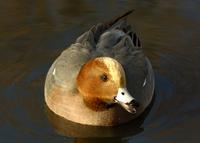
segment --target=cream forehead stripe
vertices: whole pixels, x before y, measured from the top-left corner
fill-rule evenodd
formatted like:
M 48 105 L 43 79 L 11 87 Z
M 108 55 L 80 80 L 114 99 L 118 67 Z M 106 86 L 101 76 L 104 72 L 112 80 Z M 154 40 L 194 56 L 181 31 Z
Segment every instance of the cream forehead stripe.
M 125 74 L 123 69 L 120 63 L 113 59 L 108 57 L 100 57 L 98 58 L 97 59 L 105 64 L 108 69 L 110 74 L 112 75 L 112 79 L 113 81 L 117 81 L 119 83 L 120 78 L 118 78 L 122 76 L 125 82 Z

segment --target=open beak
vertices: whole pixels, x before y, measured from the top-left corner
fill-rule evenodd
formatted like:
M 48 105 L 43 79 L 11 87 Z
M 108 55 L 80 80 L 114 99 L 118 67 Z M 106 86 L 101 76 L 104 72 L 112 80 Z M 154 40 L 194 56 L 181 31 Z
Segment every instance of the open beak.
M 119 88 L 118 91 L 117 96 L 114 97 L 114 101 L 119 104 L 125 109 L 129 112 L 133 114 L 135 114 L 137 111 L 138 106 L 139 108 L 139 103 L 130 95 L 126 88 Z

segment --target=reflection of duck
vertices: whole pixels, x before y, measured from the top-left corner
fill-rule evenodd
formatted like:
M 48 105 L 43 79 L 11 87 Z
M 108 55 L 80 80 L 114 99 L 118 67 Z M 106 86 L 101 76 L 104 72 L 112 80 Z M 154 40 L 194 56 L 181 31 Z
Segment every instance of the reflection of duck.
M 103 24 L 99 24 L 93 27 L 78 38 L 75 43 L 65 50 L 55 61 L 48 72 L 45 84 L 45 101 L 50 109 L 57 114 L 71 121 L 83 124 L 102 126 L 110 126 L 120 124 L 131 120 L 141 114 L 149 104 L 153 96 L 154 84 L 154 77 L 152 68 L 149 60 L 144 56 L 139 39 L 125 20 L 120 20 L 132 11 L 129 11 L 122 16 L 109 23 Z M 126 109 L 128 112 L 121 108 L 122 107 Z M 121 107 L 117 105 L 114 103 L 118 103 Z
M 109 142 L 114 143 L 128 143 L 128 141 L 126 140 L 121 139 L 123 138 L 76 138 L 74 142 L 75 143 L 109 143 L 107 142 L 111 143 Z

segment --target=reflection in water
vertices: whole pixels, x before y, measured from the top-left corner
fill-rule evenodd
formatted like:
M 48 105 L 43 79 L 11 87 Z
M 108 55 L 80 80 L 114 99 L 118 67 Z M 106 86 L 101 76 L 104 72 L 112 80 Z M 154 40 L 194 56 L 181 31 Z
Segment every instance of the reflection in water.
M 75 143 L 109 143 L 107 142 L 112 143 L 129 143 L 127 141 L 122 139 L 123 138 L 76 138 L 74 142 Z
M 128 0 L 124 1 L 118 0 L 103 1 L 85 0 L 62 0 L 58 1 L 50 0 L 41 0 L 31 1 L 23 0 L 19 1 L 15 0 L 9 1 L 0 1 L 0 85 L 0 141 L 9 142 L 48 142 L 74 142 L 74 138 L 64 137 L 56 134 L 49 124 L 43 108 L 44 101 L 43 96 L 43 87 L 46 74 L 53 60 L 79 35 L 98 22 L 104 22 L 119 14 L 129 9 L 135 9 L 135 12 L 128 19 L 140 36 L 145 53 L 152 62 L 156 76 L 156 97 L 152 109 L 138 130 L 138 132 L 128 135 L 128 138 L 110 138 L 109 142 L 193 142 L 198 142 L 200 125 L 199 123 L 200 115 L 200 106 L 199 102 L 200 86 L 200 43 L 199 39 L 200 35 L 200 4 L 198 0 L 189 1 L 185 0 L 175 0 L 172 2 L 157 0 L 148 1 L 144 0 L 136 1 Z M 91 142 L 93 141 L 88 139 L 82 140 L 79 137 L 75 142 Z M 105 132 L 104 135 L 111 136 L 111 132 Z M 99 141 L 94 139 L 93 142 Z

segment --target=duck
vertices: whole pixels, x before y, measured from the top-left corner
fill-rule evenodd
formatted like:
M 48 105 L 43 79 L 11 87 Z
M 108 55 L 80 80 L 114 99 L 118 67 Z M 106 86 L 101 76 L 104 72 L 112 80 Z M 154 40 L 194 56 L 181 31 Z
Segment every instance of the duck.
M 114 126 L 126 123 L 138 117 L 147 107 L 151 103 L 154 92 L 155 82 L 153 69 L 150 61 L 144 54 L 140 40 L 135 32 L 127 21 L 126 17 L 133 11 L 131 10 L 108 22 L 96 24 L 91 28 L 80 36 L 67 48 L 61 53 L 51 66 L 47 74 L 45 82 L 44 93 L 45 102 L 48 108 L 56 114 L 65 119 L 82 125 L 101 126 Z

